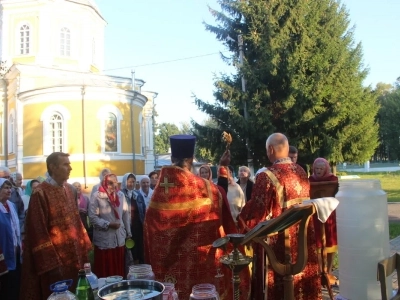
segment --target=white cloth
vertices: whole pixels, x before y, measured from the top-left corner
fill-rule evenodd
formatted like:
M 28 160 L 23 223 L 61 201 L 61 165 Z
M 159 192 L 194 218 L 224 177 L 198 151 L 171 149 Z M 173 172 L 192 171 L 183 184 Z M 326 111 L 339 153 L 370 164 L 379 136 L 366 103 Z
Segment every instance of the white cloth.
M 146 197 L 146 195 L 143 191 L 141 187 L 139 191 L 142 196 L 143 196 L 146 208 L 147 209 L 149 205 L 153 192 L 153 190 L 149 188 L 149 192 L 148 193 Z
M 322 197 L 324 198 L 319 198 L 303 201 L 303 204 L 312 204 L 315 206 L 319 221 L 320 220 L 324 224 L 331 214 L 336 208 L 338 206 L 339 202 L 336 198 L 332 197 Z
M 228 184 L 228 188 L 227 197 L 229 203 L 231 214 L 236 224 L 237 220 L 237 216 L 240 214 L 241 210 L 245 204 L 245 197 L 243 192 L 241 188 L 236 182 L 232 181 L 232 182 Z
M 11 201 L 7 200 L 7 204 L 9 208 L 11 216 L 11 225 L 13 232 L 13 239 L 14 247 L 21 246 L 20 233 L 20 229 L 18 216 L 15 210 L 14 205 Z M 3 213 L 8 213 L 7 209 L 6 209 L 2 203 L 0 203 L 0 211 Z

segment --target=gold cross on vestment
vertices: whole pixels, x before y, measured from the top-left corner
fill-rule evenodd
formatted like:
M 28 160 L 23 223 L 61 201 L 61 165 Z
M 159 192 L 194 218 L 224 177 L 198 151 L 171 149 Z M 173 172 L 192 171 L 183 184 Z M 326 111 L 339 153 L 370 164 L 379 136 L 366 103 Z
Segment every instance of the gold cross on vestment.
M 170 187 L 174 187 L 175 186 L 174 183 L 170 182 L 172 183 L 168 182 L 168 178 L 166 177 L 164 177 L 164 182 L 159 184 L 161 185 L 160 186 L 165 188 L 165 194 L 168 194 L 169 193 L 169 189 Z

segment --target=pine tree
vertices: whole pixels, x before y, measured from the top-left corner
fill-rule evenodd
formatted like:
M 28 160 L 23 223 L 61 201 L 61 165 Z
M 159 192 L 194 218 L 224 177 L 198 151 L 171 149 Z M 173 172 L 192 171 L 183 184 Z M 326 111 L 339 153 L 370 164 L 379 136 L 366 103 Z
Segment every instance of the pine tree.
M 203 147 L 207 142 L 214 152 L 223 147 L 214 142 L 224 129 L 230 132 L 234 139 L 232 146 L 235 163 L 246 164 L 246 153 L 245 136 L 249 141 L 249 148 L 255 159 L 255 163 L 265 163 L 265 138 L 273 132 L 281 132 L 287 135 L 291 144 L 298 148 L 302 162 L 310 163 L 317 157 L 322 156 L 334 163 L 343 161 L 362 162 L 369 159 L 373 154 L 378 142 L 377 136 L 378 128 L 375 119 L 379 106 L 376 101 L 377 95 L 368 87 L 363 87 L 362 83 L 368 72 L 363 66 L 361 44 L 354 45 L 353 29 L 349 29 L 349 17 L 345 7 L 332 0 L 250 0 L 246 1 L 220 0 L 221 11 L 210 9 L 217 22 L 216 26 L 206 24 L 206 29 L 213 33 L 232 53 L 231 57 L 223 57 L 227 62 L 235 64 L 239 68 L 237 74 L 220 76 L 215 82 L 215 105 L 196 98 L 195 102 L 200 110 L 207 113 L 219 126 L 219 131 L 194 123 L 194 129 L 202 136 L 199 140 Z M 244 38 L 244 65 L 239 64 L 238 44 L 235 40 L 239 34 Z M 242 75 L 246 80 L 246 91 L 242 93 L 241 84 Z M 246 102 L 249 119 L 245 120 L 243 107 Z

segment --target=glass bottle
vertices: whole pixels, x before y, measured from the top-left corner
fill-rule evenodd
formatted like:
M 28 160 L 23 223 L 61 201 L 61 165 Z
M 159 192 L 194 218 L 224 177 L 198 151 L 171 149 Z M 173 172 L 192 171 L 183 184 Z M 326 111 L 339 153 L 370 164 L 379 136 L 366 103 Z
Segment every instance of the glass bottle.
M 94 296 L 93 291 L 87 278 L 86 279 L 86 274 L 84 269 L 80 269 L 78 273 L 79 279 L 78 277 L 78 282 L 75 294 L 78 300 L 94 300 Z
M 151 265 L 145 264 L 136 264 L 138 265 L 133 265 L 129 267 L 129 272 L 127 276 L 128 281 L 129 280 L 140 279 L 155 280 L 155 275 L 152 269 Z
M 167 282 L 162 284 L 165 286 L 165 289 L 163 293 L 163 300 L 178 300 L 178 295 L 175 289 L 175 285 L 173 283 Z
M 98 278 L 91 270 L 91 264 L 89 263 L 85 263 L 84 266 L 85 273 L 88 280 L 93 291 L 94 297 L 95 299 L 97 294 L 98 288 Z
M 200 300 L 198 299 L 205 300 L 220 300 L 219 296 L 214 285 L 210 284 L 198 284 L 194 286 L 193 285 L 192 292 L 190 295 L 190 300 Z
M 53 293 L 46 299 L 51 300 L 73 300 L 77 299 L 75 295 L 68 290 L 72 283 L 72 278 L 68 280 L 61 281 L 55 283 L 50 286 L 50 289 Z

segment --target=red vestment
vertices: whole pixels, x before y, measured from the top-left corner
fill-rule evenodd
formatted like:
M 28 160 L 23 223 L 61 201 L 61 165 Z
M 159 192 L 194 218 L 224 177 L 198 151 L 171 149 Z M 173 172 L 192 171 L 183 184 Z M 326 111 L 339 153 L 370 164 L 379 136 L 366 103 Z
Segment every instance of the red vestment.
M 62 187 L 43 182 L 38 187 L 35 192 L 31 195 L 29 209 L 27 213 L 25 224 L 25 232 L 20 299 L 27 300 L 38 300 L 47 299 L 51 292 L 49 287 L 53 283 L 67 279 L 73 279 L 74 284 L 70 289 L 74 293 L 77 281 L 79 269 L 83 268 L 83 264 L 88 261 L 88 253 L 91 248 L 91 244 L 86 231 L 81 221 L 76 201 L 71 188 L 66 182 Z M 55 268 L 59 268 L 62 274 L 54 274 Z
M 232 299 L 232 274 L 230 270 L 219 262 L 219 258 L 224 254 L 221 249 L 213 248 L 212 243 L 227 233 L 237 233 L 236 228 L 230 213 L 229 207 L 214 184 L 181 168 L 173 166 L 162 167 L 159 182 L 155 189 L 145 217 L 144 228 L 145 258 L 148 263 L 152 265 L 156 280 L 163 282 L 174 282 L 180 299 L 188 299 L 193 285 L 201 283 L 209 283 L 215 285 L 222 299 Z M 243 270 L 243 278 L 241 286 L 241 299 L 248 299 L 249 288 L 248 283 L 248 270 Z M 225 276 L 215 277 L 219 272 Z
M 304 200 L 309 198 L 309 183 L 306 172 L 298 165 L 291 163 L 288 159 L 281 162 L 276 163 L 265 171 L 257 175 L 255 184 L 253 188 L 251 200 L 246 203 L 239 216 L 239 227 L 244 231 L 250 230 L 260 222 L 270 218 L 278 217 L 283 211 L 296 204 L 300 203 Z M 313 222 L 309 222 L 307 233 L 308 260 L 306 266 L 302 272 L 294 276 L 294 294 L 296 299 L 311 300 L 321 299 L 321 285 L 320 281 L 317 254 L 315 243 L 315 236 Z M 283 299 L 283 277 L 275 273 L 269 265 L 267 274 L 265 274 L 264 259 L 265 255 L 262 246 L 258 244 L 254 244 L 253 249 L 256 256 L 256 271 L 253 275 L 252 300 L 258 300 L 265 299 L 263 292 L 264 290 L 264 276 L 267 276 L 267 300 L 278 300 Z M 269 237 L 269 243 L 279 261 L 284 263 L 285 259 L 285 245 L 284 234 L 282 233 Z M 298 225 L 294 225 L 289 228 L 289 234 L 292 263 L 297 262 L 297 239 Z
M 321 226 L 324 226 L 325 231 L 326 243 L 325 248 L 327 253 L 333 253 L 337 252 L 337 236 L 336 213 L 335 209 L 328 218 L 324 224 L 318 218 L 317 214 L 313 214 L 313 219 L 315 230 L 316 238 L 316 242 L 317 248 L 322 248 L 322 239 Z M 309 177 L 310 182 L 338 182 L 338 178 L 335 175 L 331 174 L 329 176 L 320 178 L 320 179 L 313 176 Z M 324 192 L 320 190 L 313 194 L 313 198 L 322 197 L 334 197 L 337 192 L 337 189 L 331 193 L 331 191 Z

